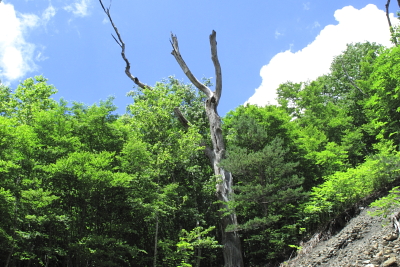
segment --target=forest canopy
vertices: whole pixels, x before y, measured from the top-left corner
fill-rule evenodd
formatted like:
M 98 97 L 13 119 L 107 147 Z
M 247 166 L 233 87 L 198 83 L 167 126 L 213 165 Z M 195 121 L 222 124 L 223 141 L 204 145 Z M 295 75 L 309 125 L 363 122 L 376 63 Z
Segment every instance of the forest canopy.
M 163 266 L 223 266 L 220 229 L 216 228 L 222 214 L 215 197 L 216 178 L 209 161 L 204 155 L 204 148 L 208 143 L 209 130 L 204 107 L 205 94 L 171 77 L 149 88 L 139 88 L 127 94 L 133 99 L 125 114 L 116 114 L 112 97 L 91 106 L 79 102 L 55 101 L 52 97 L 58 90 L 43 77 L 37 76 L 24 81 L 15 89 L 0 85 L 0 232 L 0 262 L 7 266 L 151 266 L 156 262 Z M 245 266 L 262 266 L 267 263 L 276 264 L 286 259 L 318 226 L 326 222 L 360 199 L 386 186 L 398 178 L 400 170 L 400 109 L 398 104 L 400 87 L 400 47 L 387 48 L 368 42 L 348 45 L 346 50 L 334 59 L 329 73 L 312 81 L 282 83 L 278 89 L 279 106 L 239 106 L 222 118 L 227 157 L 220 164 L 234 176 L 234 194 L 228 208 L 236 211 L 244 258 Z M 177 106 L 192 125 L 185 128 L 173 112 Z

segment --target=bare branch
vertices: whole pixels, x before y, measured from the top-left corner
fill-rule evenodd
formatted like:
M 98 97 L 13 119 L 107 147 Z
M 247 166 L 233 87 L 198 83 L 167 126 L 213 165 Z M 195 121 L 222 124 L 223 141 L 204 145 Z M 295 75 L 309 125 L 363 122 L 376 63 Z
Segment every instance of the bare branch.
M 386 15 L 388 22 L 390 28 L 392 28 L 392 26 L 389 15 L 389 9 L 390 1 L 392 0 L 388 0 L 385 6 L 386 8 Z
M 122 48 L 122 47 L 121 43 L 117 40 L 113 34 L 111 34 L 113 38 L 121 48 Z
M 388 21 L 390 32 L 392 37 L 391 39 L 393 43 L 397 46 L 398 46 L 397 39 L 394 35 L 394 29 L 393 29 L 389 15 L 389 8 L 390 0 L 388 0 L 385 6 L 386 8 L 386 16 Z M 400 7 L 400 0 L 398 0 L 399 5 Z
M 171 45 L 173 46 L 173 50 L 177 52 L 180 56 L 178 41 L 178 40 L 175 34 L 174 36 L 172 32 L 171 33 L 171 37 L 172 41 L 170 40 Z
M 179 51 L 178 41 L 176 35 L 171 34 L 171 38 L 170 42 L 173 48 L 172 52 L 170 53 L 173 55 L 183 71 L 189 80 L 200 90 L 206 94 L 208 98 L 211 98 L 213 95 L 212 91 L 206 86 L 199 81 L 197 79 L 192 73 L 184 61 Z
M 190 123 L 182 113 L 178 107 L 175 107 L 174 110 L 174 112 L 181 124 L 187 129 L 190 127 Z
M 218 105 L 220 97 L 221 97 L 222 89 L 222 76 L 221 67 L 218 59 L 217 50 L 216 33 L 213 29 L 211 36 L 210 34 L 210 42 L 212 58 L 215 70 L 216 82 L 216 89 L 215 93 L 216 101 L 216 105 Z
M 144 84 L 140 82 L 138 78 L 134 76 L 130 73 L 130 63 L 126 57 L 125 54 L 125 44 L 122 39 L 120 34 L 111 17 L 110 13 L 111 1 L 109 8 L 106 9 L 103 4 L 101 0 L 99 0 L 100 3 L 105 13 L 108 17 L 111 23 L 118 38 L 118 41 L 117 38 L 113 35 L 112 35 L 114 39 L 119 45 L 121 48 L 121 55 L 126 64 L 125 72 L 128 77 L 137 85 L 141 88 L 146 88 L 144 87 L 150 88 L 149 86 Z

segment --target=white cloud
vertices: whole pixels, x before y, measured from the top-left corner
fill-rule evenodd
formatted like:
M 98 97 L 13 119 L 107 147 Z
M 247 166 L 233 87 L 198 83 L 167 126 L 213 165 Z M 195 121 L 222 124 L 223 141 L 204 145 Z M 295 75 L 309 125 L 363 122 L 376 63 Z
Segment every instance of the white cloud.
M 38 16 L 31 14 L 22 14 L 15 11 L 13 5 L 0 2 L 0 79 L 4 80 L 7 82 L 18 79 L 27 73 L 35 70 L 36 66 L 33 60 L 34 55 L 35 45 L 26 41 L 25 37 L 29 30 L 36 28 L 40 24 L 40 20 Z
M 80 17 L 84 17 L 88 15 L 89 15 L 89 4 L 90 0 L 79 0 L 81 1 L 76 1 L 75 3 L 65 6 L 64 9 L 65 10 L 72 13 L 76 16 Z
M 44 10 L 41 17 L 33 14 L 27 14 L 21 13 L 15 10 L 13 5 L 0 2 L 0 79 L 8 83 L 20 79 L 28 73 L 37 70 L 37 66 L 34 61 L 42 61 L 48 58 L 37 50 L 45 50 L 44 46 L 32 44 L 26 40 L 27 35 L 33 30 L 40 26 L 46 26 L 49 21 L 55 16 L 56 10 L 51 4 Z
M 276 97 L 276 90 L 280 84 L 288 81 L 299 82 L 316 79 L 317 77 L 329 72 L 330 64 L 334 57 L 338 55 L 346 49 L 346 44 L 366 41 L 379 43 L 386 46 L 391 46 L 390 40 L 390 35 L 385 12 L 379 9 L 374 5 L 370 4 L 363 8 L 358 10 L 351 6 L 348 6 L 336 11 L 333 15 L 338 22 L 338 25 L 329 25 L 325 27 L 311 44 L 301 50 L 294 52 L 290 50 L 279 53 L 272 58 L 268 64 L 262 67 L 260 73 L 262 80 L 260 87 L 256 89 L 255 93 L 246 103 L 256 104 L 262 106 L 268 104 L 277 104 Z M 391 13 L 392 24 L 397 21 Z

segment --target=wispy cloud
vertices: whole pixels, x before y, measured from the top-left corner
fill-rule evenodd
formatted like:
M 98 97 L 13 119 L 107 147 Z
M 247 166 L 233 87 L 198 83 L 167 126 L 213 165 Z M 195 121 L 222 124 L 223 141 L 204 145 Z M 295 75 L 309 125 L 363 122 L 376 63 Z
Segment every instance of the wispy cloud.
M 312 26 L 311 28 L 313 29 L 321 27 L 321 26 L 318 21 L 315 21 Z
M 89 10 L 90 0 L 79 0 L 81 1 L 76 1 L 73 3 L 64 7 L 64 11 L 65 10 L 72 13 L 76 16 L 80 17 L 84 17 L 89 15 Z
M 45 9 L 42 14 L 42 22 L 45 26 L 56 14 L 56 10 L 51 4 L 48 6 L 49 7 Z
M 285 35 L 277 30 L 275 30 L 275 36 L 274 34 L 275 38 L 276 39 L 278 39 L 280 36 Z
M 287 81 L 298 82 L 313 80 L 320 76 L 329 72 L 330 64 L 334 57 L 338 55 L 346 49 L 346 44 L 354 42 L 362 42 L 366 41 L 379 43 L 387 46 L 391 46 L 389 29 L 384 11 L 380 10 L 374 5 L 371 4 L 359 10 L 351 6 L 348 6 L 336 11 L 334 17 L 338 21 L 338 25 L 329 25 L 324 28 L 311 44 L 299 51 L 293 52 L 289 49 L 274 56 L 267 65 L 263 66 L 260 72 L 262 79 L 260 87 L 256 89 L 255 94 L 247 102 L 258 105 L 277 104 L 276 97 L 276 90 L 280 84 Z M 397 21 L 391 13 L 392 23 Z M 319 23 L 314 23 L 314 26 L 320 26 Z
M 310 8 L 310 2 L 305 2 L 307 3 L 303 3 L 303 9 L 305 10 L 309 10 Z

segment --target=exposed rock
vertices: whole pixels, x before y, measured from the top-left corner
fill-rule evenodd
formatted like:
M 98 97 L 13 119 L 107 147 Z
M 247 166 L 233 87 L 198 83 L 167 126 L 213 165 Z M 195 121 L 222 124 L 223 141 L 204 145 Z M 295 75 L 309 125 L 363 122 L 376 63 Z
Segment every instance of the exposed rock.
M 396 233 L 392 233 L 388 235 L 383 238 L 388 241 L 392 241 L 398 238 L 398 234 Z
M 393 257 L 384 262 L 382 266 L 385 267 L 394 266 L 398 266 L 396 260 L 397 259 Z
M 365 208 L 358 216 L 351 219 L 345 227 L 338 233 L 325 241 L 320 241 L 315 235 L 313 243 L 317 243 L 316 247 L 310 247 L 304 246 L 304 251 L 300 251 L 298 256 L 281 265 L 287 267 L 314 267 L 318 266 L 341 267 L 391 267 L 400 266 L 400 240 L 395 232 L 391 222 L 387 219 L 378 216 L 374 217 L 370 216 L 367 212 L 373 210 L 370 208 Z

